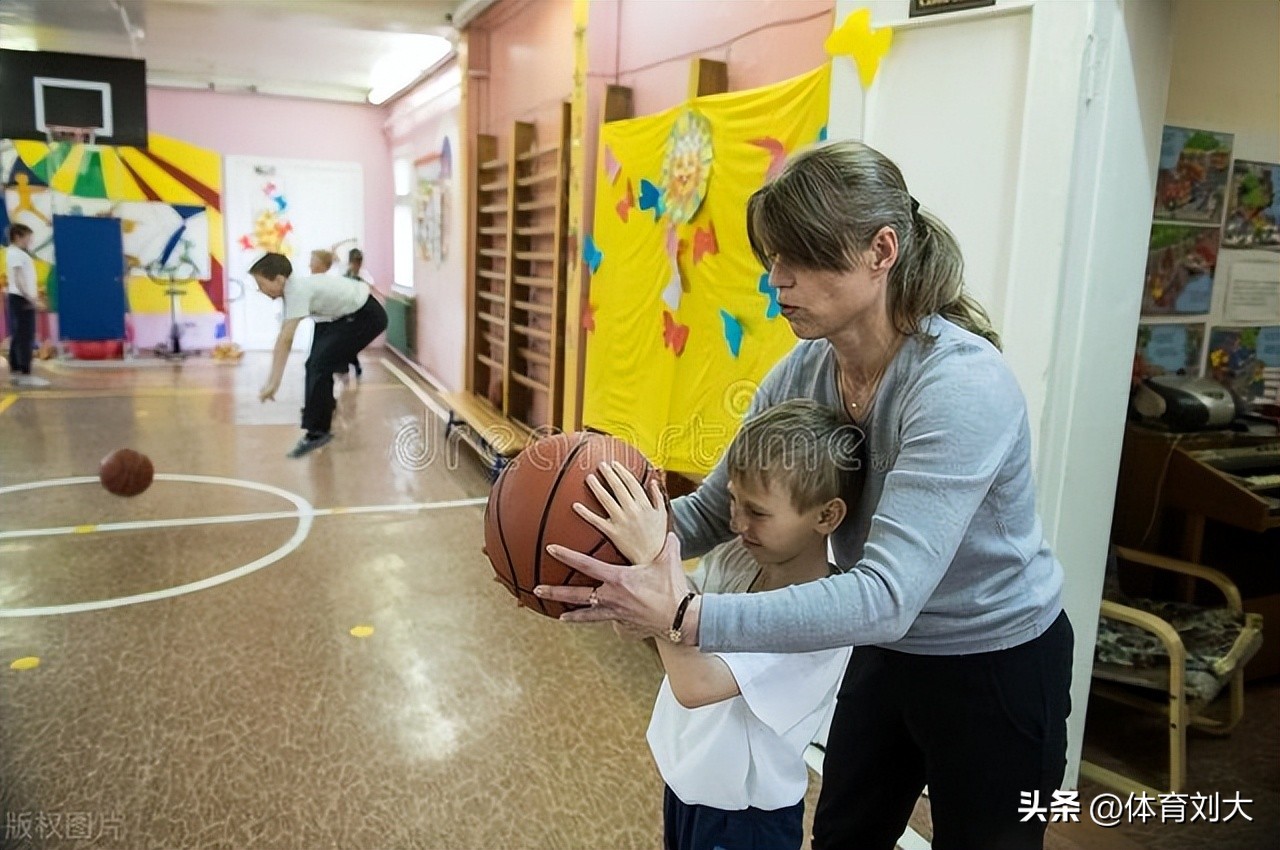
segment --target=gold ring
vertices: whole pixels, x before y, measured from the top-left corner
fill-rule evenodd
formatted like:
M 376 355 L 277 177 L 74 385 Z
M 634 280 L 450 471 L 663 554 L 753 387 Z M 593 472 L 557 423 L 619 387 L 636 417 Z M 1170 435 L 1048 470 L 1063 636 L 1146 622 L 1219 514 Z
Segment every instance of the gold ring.
M 598 588 L 593 588 L 588 598 L 587 602 L 590 607 L 595 607 L 599 605 Z

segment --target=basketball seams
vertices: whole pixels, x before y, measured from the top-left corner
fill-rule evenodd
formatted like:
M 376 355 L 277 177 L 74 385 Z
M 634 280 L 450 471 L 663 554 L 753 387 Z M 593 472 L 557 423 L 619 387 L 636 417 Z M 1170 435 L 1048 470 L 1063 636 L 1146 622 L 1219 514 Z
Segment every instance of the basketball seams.
M 514 563 L 511 557 L 510 549 L 506 541 L 505 531 L 501 522 L 497 520 L 496 524 L 500 543 L 502 547 L 508 569 L 511 574 L 512 582 L 511 587 L 518 601 L 520 600 L 520 590 L 515 571 Z M 497 492 L 491 495 L 490 504 L 493 508 L 495 520 L 500 517 L 501 503 L 501 496 L 507 480 L 506 475 L 501 475 L 497 484 Z
M 561 462 L 553 485 L 549 488 L 540 520 L 538 533 L 534 550 L 534 587 L 541 583 L 541 570 L 544 547 L 543 543 L 552 505 L 555 503 L 555 495 L 574 459 L 590 440 L 584 434 Z M 544 614 L 548 613 L 542 599 L 535 596 Z M 570 568 L 570 572 L 565 578 L 566 584 L 577 571 Z
M 497 580 L 511 591 L 520 604 L 552 618 L 575 607 L 534 597 L 531 589 L 540 584 L 590 587 L 599 584 L 589 576 L 555 559 L 545 552 L 548 541 L 565 544 L 605 562 L 622 563 L 626 561 L 608 538 L 597 530 L 589 535 L 591 524 L 573 512 L 571 503 L 596 504 L 586 480 L 597 465 L 612 458 L 632 472 L 645 490 L 662 473 L 650 464 L 644 454 L 614 437 L 585 433 L 556 435 L 540 454 L 548 460 L 526 466 L 530 458 L 517 458 L 500 475 L 501 480 L 513 475 L 520 480 L 495 482 L 485 519 L 486 537 Z M 532 579 L 526 589 L 525 579 Z

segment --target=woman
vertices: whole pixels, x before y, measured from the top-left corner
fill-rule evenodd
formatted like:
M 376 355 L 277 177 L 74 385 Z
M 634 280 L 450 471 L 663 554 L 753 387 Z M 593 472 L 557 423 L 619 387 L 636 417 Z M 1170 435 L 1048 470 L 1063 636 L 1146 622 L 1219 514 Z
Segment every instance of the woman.
M 541 587 L 544 597 L 586 606 L 563 616 L 567 621 L 620 620 L 668 640 L 697 643 L 703 651 L 808 651 L 837 646 L 854 646 L 829 735 L 813 845 L 817 850 L 893 848 L 924 785 L 930 786 L 935 850 L 1042 847 L 1044 823 L 1018 812 L 1033 791 L 1045 805 L 1064 777 L 1073 636 L 1061 604 L 1062 571 L 1044 539 L 1034 503 L 1030 435 L 1024 398 L 1001 356 L 985 312 L 963 293 L 961 253 L 952 234 L 912 198 L 897 167 L 881 153 L 855 142 L 838 142 L 805 151 L 751 198 L 747 209 L 750 244 L 769 269 L 784 316 L 802 342 L 763 379 L 748 416 L 791 397 L 807 397 L 840 408 L 868 433 L 868 468 L 859 506 L 831 538 L 839 576 L 758 595 L 690 594 L 680 562 L 729 537 L 730 502 L 724 470 L 718 466 L 694 494 L 673 502 L 676 530 L 661 553 L 631 553 L 639 567 L 617 567 L 552 546 L 552 555 L 604 582 L 599 588 Z

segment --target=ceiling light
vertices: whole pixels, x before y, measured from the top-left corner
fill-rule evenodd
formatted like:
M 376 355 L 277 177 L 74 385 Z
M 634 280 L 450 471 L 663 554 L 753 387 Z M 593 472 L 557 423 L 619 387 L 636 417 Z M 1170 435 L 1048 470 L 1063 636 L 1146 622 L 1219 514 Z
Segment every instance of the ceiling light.
M 418 80 L 426 71 L 434 66 L 449 54 L 453 48 L 449 40 L 438 36 L 416 35 L 393 52 L 383 56 L 375 64 L 371 73 L 371 85 L 368 97 L 369 102 L 375 105 L 382 104 Z

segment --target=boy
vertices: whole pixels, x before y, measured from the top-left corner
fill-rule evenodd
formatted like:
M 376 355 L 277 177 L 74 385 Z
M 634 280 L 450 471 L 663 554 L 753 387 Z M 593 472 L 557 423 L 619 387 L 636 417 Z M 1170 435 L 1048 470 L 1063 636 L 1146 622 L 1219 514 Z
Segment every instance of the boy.
M 664 847 L 668 850 L 759 847 L 771 850 L 799 850 L 803 840 L 803 802 L 809 780 L 803 752 L 821 728 L 838 689 L 851 649 L 844 647 L 799 654 L 751 653 L 705 654 L 696 647 L 657 640 L 657 647 L 667 674 L 657 698 L 647 736 L 654 759 L 666 784 L 664 804 Z M 732 530 L 739 536 L 706 554 L 688 580 L 700 592 L 761 592 L 828 577 L 827 536 L 839 526 L 848 511 L 843 496 L 857 492 L 861 434 L 834 410 L 799 398 L 774 406 L 745 423 L 727 451 Z M 639 564 L 662 549 L 667 529 L 666 507 L 655 482 L 647 496 L 623 465 L 605 465 L 599 470 L 612 489 L 612 497 L 593 475 L 587 481 L 611 516 L 603 518 L 576 504 L 575 510 L 613 540 L 619 551 Z
M 316 320 L 311 352 L 306 362 L 305 403 L 302 414 L 303 437 L 287 456 L 298 458 L 325 445 L 332 440 L 331 425 L 334 407 L 333 373 L 373 341 L 388 325 L 385 311 L 364 282 L 333 275 L 315 275 L 294 279 L 290 261 L 282 254 L 268 253 L 254 263 L 249 270 L 262 293 L 273 299 L 284 298 L 283 323 L 274 349 L 271 374 L 258 395 L 262 401 L 273 400 L 279 386 L 297 326 L 302 319 L 310 316 Z
M 15 223 L 8 228 L 9 246 L 6 252 L 6 269 L 8 284 L 7 304 L 9 311 L 11 331 L 9 358 L 12 385 L 31 388 L 48 386 L 48 381 L 31 374 L 37 310 L 41 304 L 34 262 L 28 250 L 34 233 L 27 225 Z

